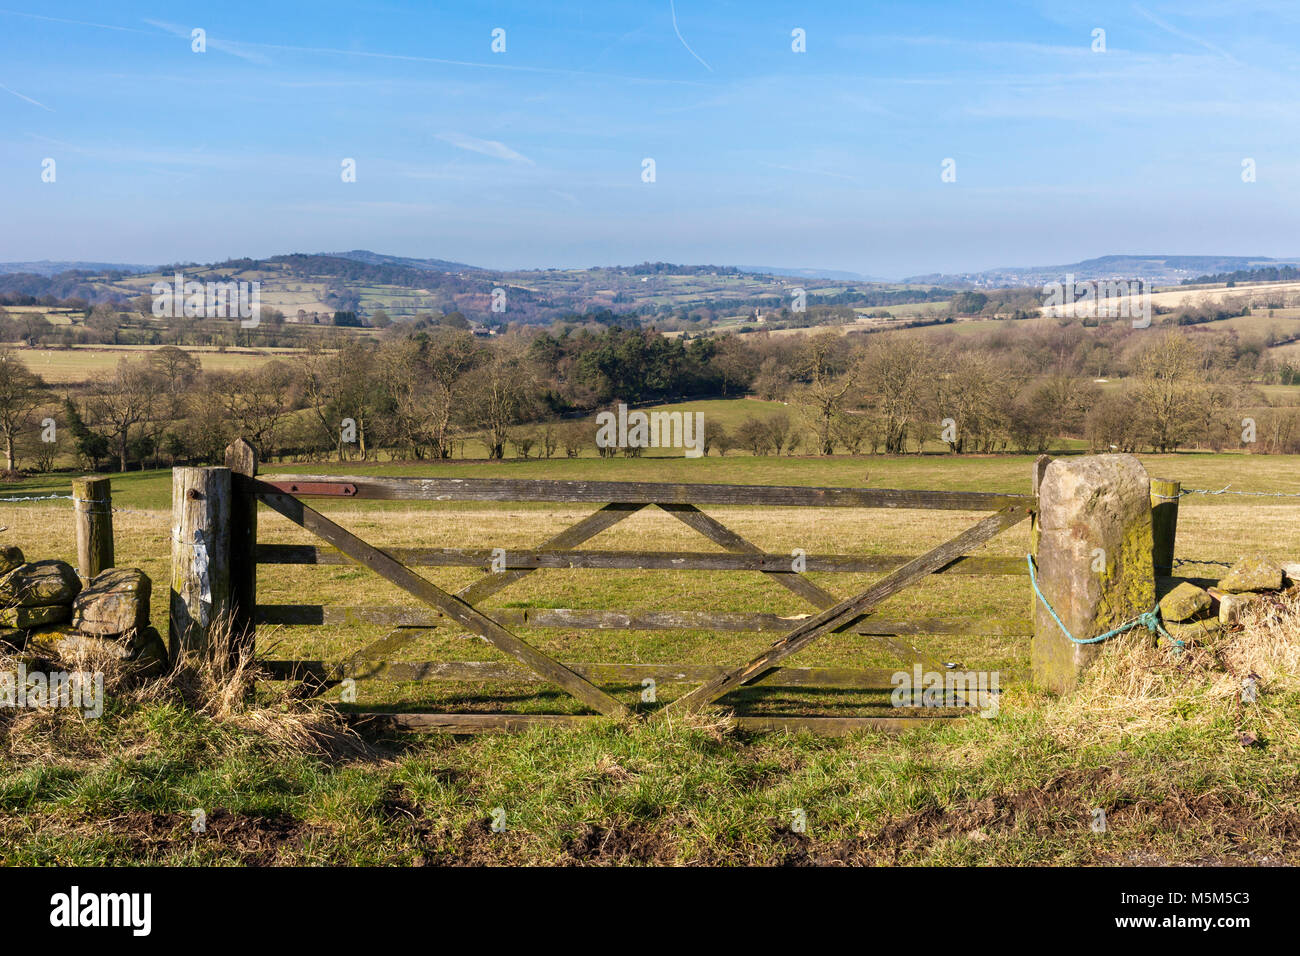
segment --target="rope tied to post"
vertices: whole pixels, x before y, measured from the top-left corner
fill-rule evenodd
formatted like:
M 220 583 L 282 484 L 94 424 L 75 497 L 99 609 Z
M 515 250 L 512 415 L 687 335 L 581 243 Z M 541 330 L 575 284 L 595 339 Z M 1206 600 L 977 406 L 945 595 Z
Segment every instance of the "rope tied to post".
M 1026 554 L 1032 588 L 1036 595 L 1066 637 L 1073 643 L 1084 645 L 1100 643 L 1138 627 L 1145 627 L 1149 632 L 1162 636 L 1172 644 L 1175 653 L 1181 652 L 1185 646 L 1185 642 L 1172 637 L 1161 623 L 1158 604 L 1151 610 L 1140 614 L 1131 620 L 1096 637 L 1081 639 L 1072 635 L 1038 585 L 1036 574 L 1036 565 L 1032 554 Z

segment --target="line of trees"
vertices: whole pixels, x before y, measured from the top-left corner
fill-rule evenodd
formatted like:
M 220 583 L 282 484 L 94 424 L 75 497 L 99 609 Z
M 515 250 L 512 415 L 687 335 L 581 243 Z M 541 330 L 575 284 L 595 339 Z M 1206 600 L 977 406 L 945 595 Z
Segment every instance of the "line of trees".
M 444 459 L 464 455 L 468 440 L 480 442 L 488 458 L 577 455 L 594 448 L 594 412 L 623 402 L 634 405 L 723 396 L 752 396 L 786 403 L 783 411 L 750 416 L 731 429 L 706 422 L 705 445 L 712 454 L 906 454 L 940 446 L 955 454 L 1047 451 L 1059 439 L 1085 440 L 1092 449 L 1167 452 L 1190 447 L 1300 452 L 1300 408 L 1271 407 L 1252 382 L 1278 373 L 1263 347 L 1235 336 L 1157 328 L 1140 334 L 1121 327 L 1018 326 L 973 338 L 947 328 L 920 333 L 845 335 L 830 331 L 782 336 L 669 337 L 647 329 L 592 324 L 540 330 L 514 328 L 488 339 L 451 324 L 394 325 L 377 341 L 339 338 L 332 349 L 315 348 L 240 371 L 205 370 L 195 353 L 169 345 L 120 361 L 109 376 L 62 394 L 46 386 L 13 349 L 0 348 L 0 441 L 7 469 L 48 467 L 72 454 L 85 466 L 127 468 L 219 460 L 226 443 L 242 434 L 267 457 Z

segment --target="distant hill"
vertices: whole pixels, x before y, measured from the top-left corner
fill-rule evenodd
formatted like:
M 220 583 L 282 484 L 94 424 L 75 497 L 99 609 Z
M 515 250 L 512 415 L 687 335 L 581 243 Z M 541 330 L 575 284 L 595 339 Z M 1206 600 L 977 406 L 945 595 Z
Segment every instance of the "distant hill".
M 815 278 L 841 281 L 868 282 L 881 283 L 889 280 L 848 271 L 842 271 L 813 268 L 793 268 L 743 265 L 733 267 L 742 272 L 758 274 L 803 278 Z
M 397 256 L 364 250 L 328 254 L 293 253 L 259 258 L 238 258 L 210 264 L 170 264 L 147 271 L 110 264 L 105 268 L 67 270 L 48 275 L 30 271 L 0 273 L 0 304 L 28 305 L 79 298 L 87 303 L 124 302 L 147 292 L 156 281 L 171 283 L 175 271 L 200 282 L 258 281 L 263 306 L 279 310 L 291 321 L 318 321 L 318 316 L 351 311 L 366 319 L 382 311 L 394 321 L 453 311 L 490 326 L 504 322 L 539 323 L 585 316 L 591 321 L 608 322 L 625 315 L 629 321 L 659 322 L 673 317 L 707 323 L 790 309 L 797 286 L 809 286 L 802 299 L 807 307 L 872 308 L 950 298 L 955 289 L 917 289 L 873 283 L 859 277 L 837 278 L 814 269 L 749 269 L 731 266 L 644 262 L 634 265 L 572 269 L 493 270 L 448 260 Z
M 1300 259 L 1278 259 L 1261 256 L 1109 255 L 1061 265 L 1010 267 L 958 274 L 939 274 L 911 277 L 902 281 L 991 288 L 1026 286 L 1041 286 L 1046 283 L 1061 281 L 1065 275 L 1074 275 L 1077 280 L 1125 279 L 1141 279 L 1155 285 L 1177 285 L 1199 276 L 1265 267 L 1300 263 Z
M 470 271 L 475 272 L 485 271 L 478 267 L 462 263 L 439 259 L 422 259 L 376 253 L 368 250 L 355 250 L 347 252 L 321 253 L 319 255 L 335 258 L 343 258 L 378 266 L 389 265 L 426 271 L 458 273 Z
M 1293 265 L 1274 265 L 1199 276 L 1194 279 L 1184 280 L 1183 285 L 1198 284 L 1230 284 L 1256 282 L 1277 282 L 1282 281 L 1293 282 L 1300 278 L 1300 267 Z
M 37 261 L 0 263 L 0 275 L 24 273 L 48 277 L 71 271 L 97 273 L 117 272 L 135 274 L 153 271 L 158 266 L 149 265 L 76 261 L 61 261 L 41 260 Z

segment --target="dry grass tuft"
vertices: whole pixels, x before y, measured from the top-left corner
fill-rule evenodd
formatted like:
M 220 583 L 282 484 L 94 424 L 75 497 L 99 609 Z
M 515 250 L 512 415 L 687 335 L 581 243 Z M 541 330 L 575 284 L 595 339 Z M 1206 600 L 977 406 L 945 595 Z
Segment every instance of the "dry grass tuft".
M 1259 740 L 1295 732 L 1295 722 L 1282 701 L 1300 691 L 1300 589 L 1265 598 L 1243 614 L 1240 625 L 1205 645 L 1192 646 L 1179 653 L 1154 645 L 1144 632 L 1133 632 L 1103 654 L 1088 672 L 1079 691 L 1047 712 L 1048 725 L 1060 736 L 1071 741 L 1109 740 L 1124 734 L 1139 734 L 1168 727 L 1174 721 L 1202 727 L 1228 720 L 1241 732 Z M 1243 685 L 1247 680 L 1255 685 L 1256 701 L 1244 700 Z
M 334 757 L 373 756 L 374 751 L 333 708 L 318 706 L 293 697 L 293 685 L 287 682 L 263 683 L 254 694 L 258 663 L 245 654 L 233 662 L 218 654 L 195 654 L 184 657 L 159 676 L 145 677 L 132 665 L 109 652 L 95 650 L 94 642 L 88 642 L 73 655 L 35 658 L 24 655 L 27 671 L 75 671 L 102 675 L 104 707 L 127 716 L 142 707 L 169 705 L 200 715 L 222 729 L 253 736 L 274 748 Z M 93 731 L 98 715 L 91 716 L 74 707 L 46 707 L 38 708 L 0 708 L 0 752 L 15 758 L 47 762 L 103 756 L 104 748 L 117 746 Z M 212 631 L 212 647 L 229 647 L 230 620 L 221 619 Z M 0 672 L 17 673 L 19 656 L 0 653 Z

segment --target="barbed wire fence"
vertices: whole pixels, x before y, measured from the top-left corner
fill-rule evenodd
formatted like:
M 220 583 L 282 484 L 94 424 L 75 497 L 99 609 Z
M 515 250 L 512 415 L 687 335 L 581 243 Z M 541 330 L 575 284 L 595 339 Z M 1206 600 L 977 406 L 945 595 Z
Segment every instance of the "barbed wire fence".
M 51 495 L 25 496 L 0 498 L 0 503 L 19 503 L 58 500 L 65 500 L 88 505 L 99 505 L 101 502 L 78 498 L 72 495 L 60 494 L 49 494 Z M 162 517 L 155 511 L 151 511 L 110 506 L 110 510 L 114 513 L 136 514 L 158 519 Z

